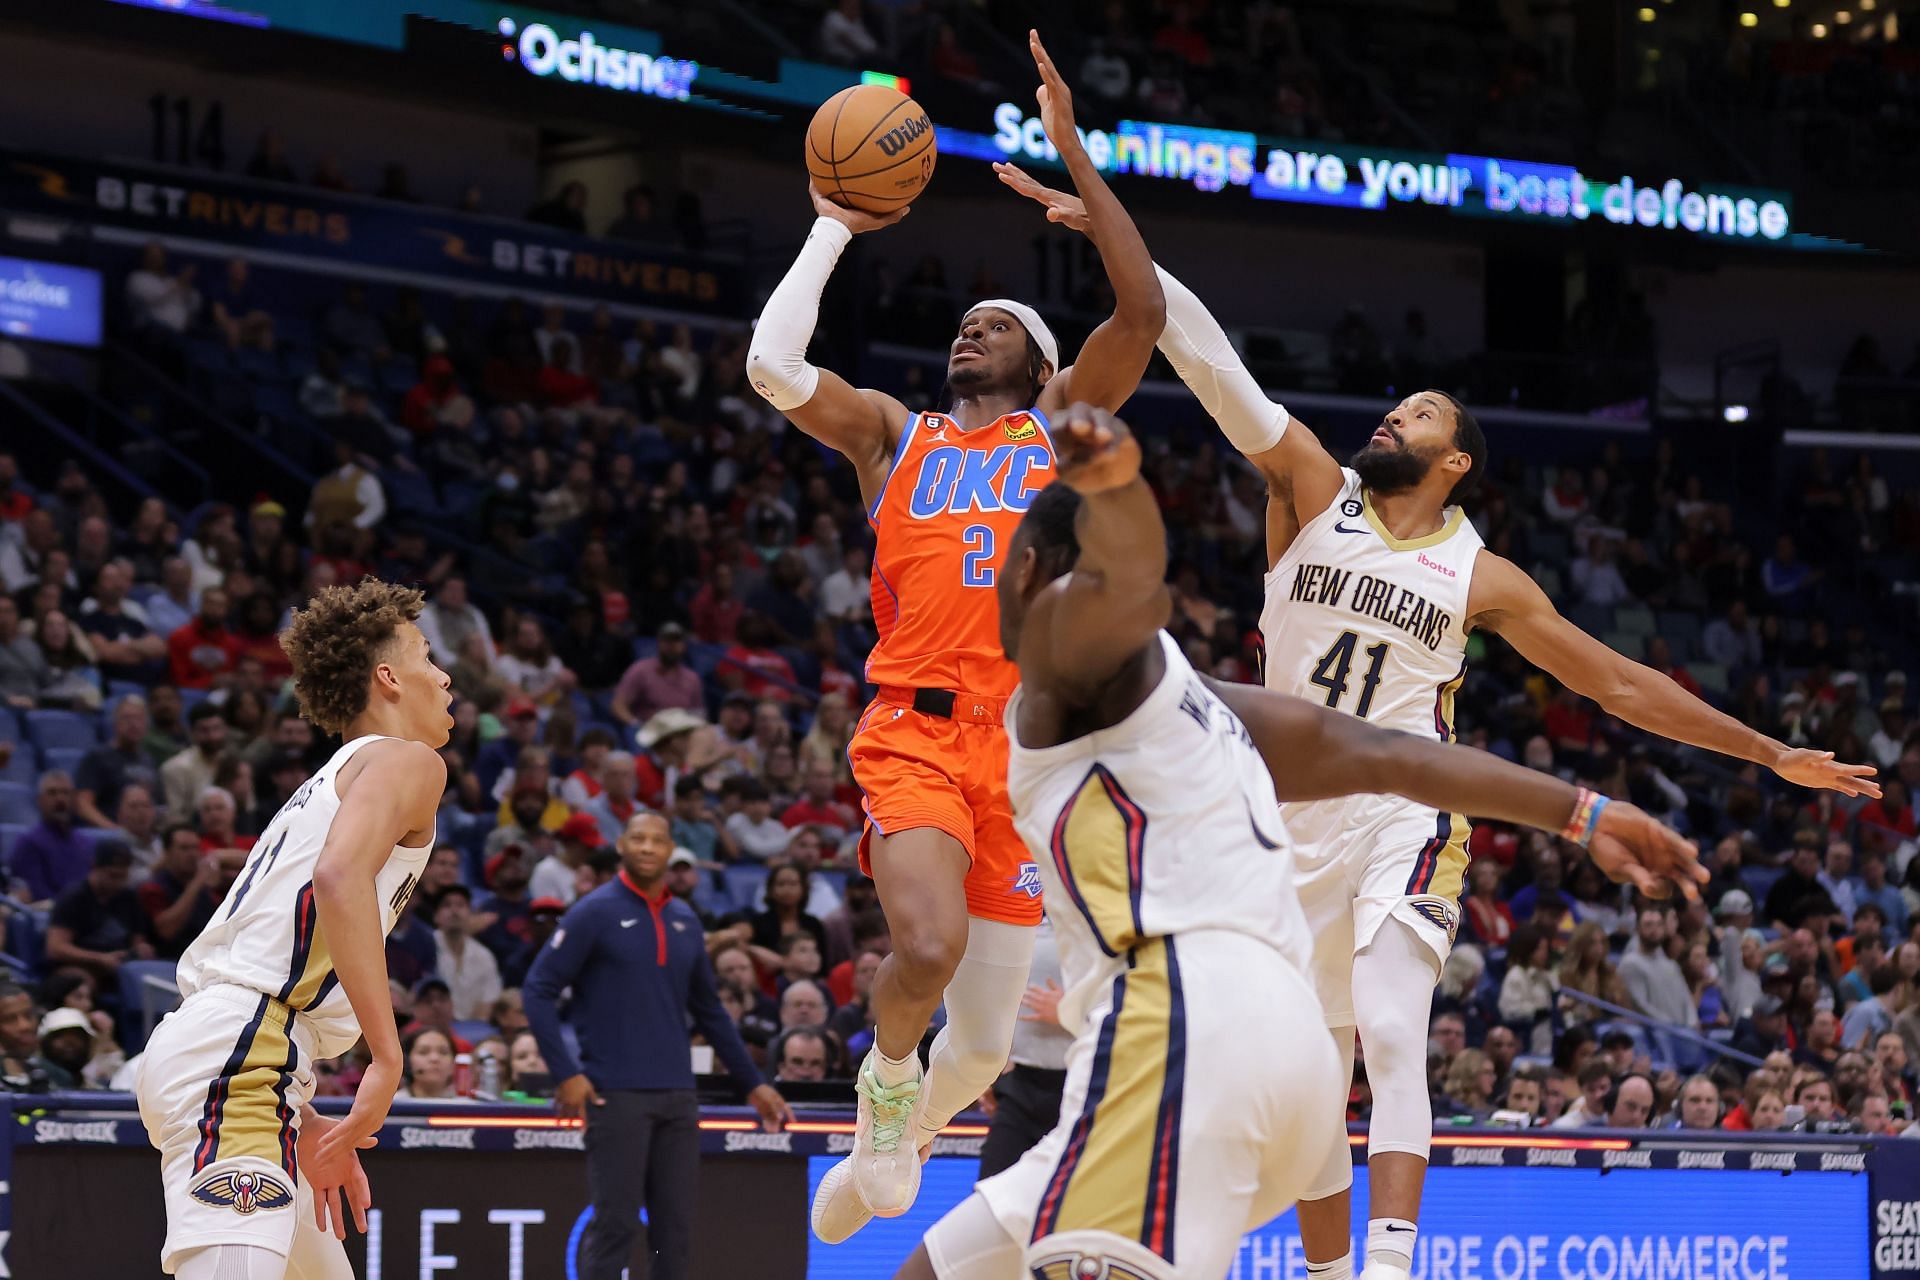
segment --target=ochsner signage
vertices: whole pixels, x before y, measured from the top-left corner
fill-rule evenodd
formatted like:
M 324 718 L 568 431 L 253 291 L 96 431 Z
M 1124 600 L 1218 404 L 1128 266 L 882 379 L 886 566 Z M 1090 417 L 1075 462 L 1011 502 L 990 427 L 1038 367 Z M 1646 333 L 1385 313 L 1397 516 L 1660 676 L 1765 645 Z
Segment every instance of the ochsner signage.
M 534 22 L 520 28 L 513 17 L 502 17 L 496 26 L 502 36 L 515 41 L 504 52 L 537 78 L 556 77 L 571 83 L 646 94 L 673 100 L 685 100 L 699 68 L 698 63 L 601 44 L 590 30 L 582 29 L 577 36 L 565 36 L 546 23 Z

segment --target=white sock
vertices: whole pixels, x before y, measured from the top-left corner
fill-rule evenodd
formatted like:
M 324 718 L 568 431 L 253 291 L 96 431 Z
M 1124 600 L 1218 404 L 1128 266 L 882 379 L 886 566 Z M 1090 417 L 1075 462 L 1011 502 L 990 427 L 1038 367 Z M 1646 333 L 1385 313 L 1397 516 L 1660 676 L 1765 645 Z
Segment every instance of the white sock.
M 890 1088 L 920 1079 L 922 1073 L 917 1051 L 911 1051 L 904 1059 L 896 1060 L 885 1055 L 876 1047 L 872 1050 L 873 1072 L 880 1085 Z
M 1337 1259 L 1323 1263 L 1307 1262 L 1307 1272 L 1308 1280 L 1352 1280 L 1353 1272 L 1353 1256 L 1350 1250 Z
M 1367 1260 L 1369 1264 L 1377 1262 L 1389 1264 L 1410 1272 L 1418 1230 L 1417 1223 L 1397 1218 L 1371 1218 L 1368 1225 Z

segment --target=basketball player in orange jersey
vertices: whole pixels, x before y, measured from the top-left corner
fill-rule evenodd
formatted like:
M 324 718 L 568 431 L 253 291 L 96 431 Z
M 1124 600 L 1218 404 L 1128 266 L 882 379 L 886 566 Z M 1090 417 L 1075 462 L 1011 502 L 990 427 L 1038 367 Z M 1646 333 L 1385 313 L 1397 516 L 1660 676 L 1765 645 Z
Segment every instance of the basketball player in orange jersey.
M 812 1212 L 815 1234 L 835 1244 L 875 1215 L 899 1215 L 917 1196 L 921 1161 L 936 1132 L 992 1085 L 1008 1055 L 1041 908 L 1038 871 L 1014 828 L 1006 788 L 1008 749 L 1001 714 L 1018 674 L 999 644 L 995 578 L 1019 518 L 1055 474 L 1048 415 L 1074 401 L 1115 410 L 1134 393 L 1164 324 L 1164 305 L 1150 257 L 1134 225 L 1099 177 L 1075 131 L 1068 89 L 1034 33 L 1029 42 L 1043 82 L 1037 95 L 1042 123 L 1081 196 L 1116 299 L 1114 313 L 1089 336 L 1075 364 L 1062 368 L 1056 341 L 1033 309 L 1005 298 L 982 301 L 965 312 L 950 351 L 947 410 L 918 416 L 883 391 L 860 389 L 804 360 L 826 278 L 851 235 L 892 225 L 905 211 L 879 217 L 835 206 L 813 190 L 817 220 L 794 266 L 768 300 L 753 337 L 747 368 L 757 391 L 802 430 L 845 455 L 855 466 L 877 540 L 871 592 L 880 637 L 866 671 L 880 693 L 862 716 L 848 751 L 869 819 L 860 850 L 891 925 L 894 950 L 873 981 L 875 1045 L 857 1073 L 858 1121 L 853 1155 L 824 1179 Z M 923 1080 L 916 1049 L 944 995 L 947 1014 Z

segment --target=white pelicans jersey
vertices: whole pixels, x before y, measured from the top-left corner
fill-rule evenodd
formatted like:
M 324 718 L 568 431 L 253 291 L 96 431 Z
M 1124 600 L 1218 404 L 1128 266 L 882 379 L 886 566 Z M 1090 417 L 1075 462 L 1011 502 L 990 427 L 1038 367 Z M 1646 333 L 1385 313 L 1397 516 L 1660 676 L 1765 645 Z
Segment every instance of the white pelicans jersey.
M 1396 539 L 1375 514 L 1358 474 L 1343 468 L 1344 482 L 1333 503 L 1308 521 L 1266 578 L 1261 626 L 1266 646 L 1265 683 L 1273 688 L 1389 728 L 1451 741 L 1456 737 L 1454 697 L 1465 674 L 1468 600 L 1481 538 L 1458 507 L 1449 507 L 1437 532 L 1411 540 Z M 1456 929 L 1469 830 L 1464 815 L 1435 810 L 1392 795 L 1368 794 L 1282 806 L 1302 874 L 1300 890 L 1317 942 L 1316 970 L 1347 963 L 1390 913 L 1402 915 L 1443 958 Z M 1341 983 L 1322 977 L 1318 987 L 1331 1020 L 1343 1016 Z
M 1166 668 L 1157 687 L 1119 724 L 1049 748 L 1027 748 L 1018 739 L 1016 701 L 1006 711 L 1010 749 L 1008 785 L 1018 831 L 1036 857 L 1058 941 L 1065 990 L 1058 1015 L 1063 1028 L 1075 1034 L 1117 975 L 1137 961 L 1129 953 L 1159 939 L 1197 931 L 1232 931 L 1260 939 L 1303 974 L 1312 948 L 1293 885 L 1294 868 L 1270 774 L 1245 725 L 1207 689 L 1170 636 L 1160 633 Z
M 368 735 L 346 743 L 288 799 L 253 846 L 243 871 L 216 914 L 178 962 L 178 983 L 184 997 L 222 982 L 253 990 L 287 1006 L 315 1035 L 319 1058 L 335 1057 L 351 1048 L 361 1035 L 349 1003 L 336 978 L 325 938 L 320 932 L 312 882 L 316 864 L 341 803 L 334 780 L 355 752 L 380 738 Z M 392 929 L 431 852 L 432 841 L 418 848 L 396 845 L 375 878 L 384 932 Z

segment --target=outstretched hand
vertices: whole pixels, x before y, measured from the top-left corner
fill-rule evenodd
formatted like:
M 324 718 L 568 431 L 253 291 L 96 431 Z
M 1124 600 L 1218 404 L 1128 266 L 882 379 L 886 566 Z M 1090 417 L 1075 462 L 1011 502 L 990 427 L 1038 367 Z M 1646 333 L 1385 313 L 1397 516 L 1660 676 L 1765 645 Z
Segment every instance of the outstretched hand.
M 1794 748 L 1786 753 L 1772 766 L 1777 775 L 1802 787 L 1837 791 L 1846 796 L 1880 798 L 1881 792 L 1879 784 L 1873 780 L 1876 771 L 1873 766 L 1843 764 L 1838 762 L 1833 752 Z
M 1140 445 L 1124 422 L 1102 408 L 1078 402 L 1067 409 L 1053 432 L 1058 478 L 1084 496 L 1122 487 L 1139 476 L 1142 455 Z
M 1700 901 L 1700 887 L 1710 879 L 1710 873 L 1699 862 L 1696 846 L 1630 803 L 1613 800 L 1602 810 L 1588 852 L 1599 869 L 1615 882 L 1628 882 L 1648 898 L 1665 899 L 1676 885 L 1687 901 Z
M 1045 206 L 1047 220 L 1085 234 L 1089 232 L 1091 224 L 1084 202 L 1079 196 L 1045 186 L 1014 164 L 1006 162 L 995 162 L 992 167 L 1001 181 L 1015 192 Z
M 1074 122 L 1071 92 L 1044 47 L 1036 30 L 1029 30 L 1029 45 L 1042 81 L 1036 92 L 1042 126 L 1050 142 L 1063 153 L 1081 146 Z

